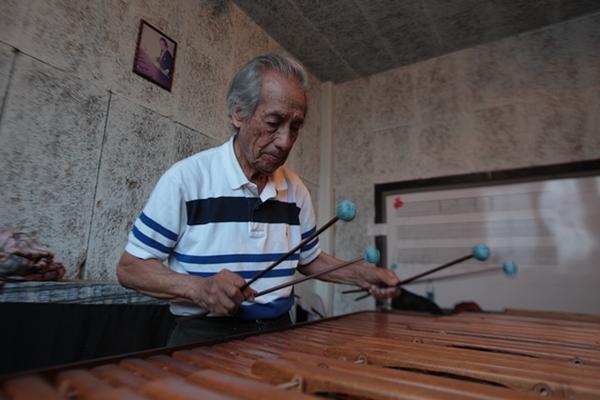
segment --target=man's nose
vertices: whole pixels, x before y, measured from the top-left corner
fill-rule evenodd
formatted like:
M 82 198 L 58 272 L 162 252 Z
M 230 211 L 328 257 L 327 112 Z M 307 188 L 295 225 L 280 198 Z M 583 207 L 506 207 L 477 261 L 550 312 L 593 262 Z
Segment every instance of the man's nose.
M 295 141 L 295 138 L 289 126 L 282 126 L 278 133 L 276 142 L 276 146 L 282 150 L 289 151 L 292 147 Z

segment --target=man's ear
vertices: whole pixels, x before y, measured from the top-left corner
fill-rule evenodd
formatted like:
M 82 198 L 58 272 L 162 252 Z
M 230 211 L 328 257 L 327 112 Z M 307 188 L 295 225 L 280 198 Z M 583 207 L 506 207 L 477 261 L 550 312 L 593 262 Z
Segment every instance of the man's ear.
M 244 120 L 244 118 L 242 118 L 240 114 L 239 108 L 238 106 L 234 106 L 233 108 L 232 117 L 232 122 L 235 127 L 239 129 L 240 128 Z

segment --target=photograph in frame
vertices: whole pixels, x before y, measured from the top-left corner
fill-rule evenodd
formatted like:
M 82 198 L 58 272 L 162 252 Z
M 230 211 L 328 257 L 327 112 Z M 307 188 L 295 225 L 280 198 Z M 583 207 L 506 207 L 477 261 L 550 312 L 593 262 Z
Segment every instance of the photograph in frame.
M 169 91 L 171 91 L 175 68 L 175 64 L 177 43 L 145 21 L 141 20 L 134 61 L 133 72 L 152 82 Z

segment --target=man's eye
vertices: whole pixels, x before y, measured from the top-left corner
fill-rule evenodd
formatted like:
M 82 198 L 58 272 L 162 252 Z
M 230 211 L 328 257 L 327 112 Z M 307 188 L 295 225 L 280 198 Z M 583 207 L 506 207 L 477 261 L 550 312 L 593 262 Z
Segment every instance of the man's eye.
M 267 125 L 272 128 L 277 128 L 279 125 L 279 123 L 277 122 L 267 122 Z

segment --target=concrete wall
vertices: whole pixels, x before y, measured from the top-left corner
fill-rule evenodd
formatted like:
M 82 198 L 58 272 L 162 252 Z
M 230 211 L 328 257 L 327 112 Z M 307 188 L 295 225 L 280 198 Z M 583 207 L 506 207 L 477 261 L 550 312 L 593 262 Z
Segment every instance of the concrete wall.
M 588 16 L 372 76 L 367 78 L 336 85 L 334 114 L 335 128 L 335 190 L 337 199 L 347 198 L 356 202 L 359 213 L 356 220 L 344 226 L 336 226 L 335 247 L 338 257 L 354 257 L 373 239 L 367 236 L 367 226 L 374 221 L 374 184 L 486 171 L 499 170 L 600 158 L 600 13 Z M 334 297 L 334 313 L 339 314 L 373 306 L 372 300 L 354 303 L 351 296 L 341 296 L 337 285 Z
M 70 277 L 113 281 L 115 264 L 121 252 L 132 222 L 139 212 L 158 177 L 172 163 L 204 148 L 222 143 L 228 138 L 224 100 L 229 81 L 237 69 L 252 56 L 268 51 L 280 51 L 281 47 L 235 6 L 226 1 L 202 0 L 195 1 L 121 0 L 82 1 L 70 0 L 8 0 L 0 2 L 0 211 L 0 225 L 17 227 L 33 233 L 65 263 Z M 171 94 L 131 72 L 140 19 L 144 19 L 178 42 L 174 82 Z M 309 105 L 310 112 L 302 136 L 287 163 L 304 178 L 315 199 L 318 192 L 319 156 L 318 147 L 311 144 L 319 140 L 320 82 L 312 78 Z

